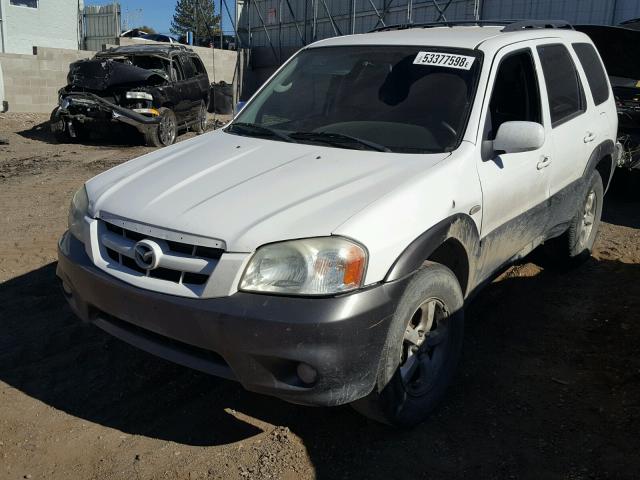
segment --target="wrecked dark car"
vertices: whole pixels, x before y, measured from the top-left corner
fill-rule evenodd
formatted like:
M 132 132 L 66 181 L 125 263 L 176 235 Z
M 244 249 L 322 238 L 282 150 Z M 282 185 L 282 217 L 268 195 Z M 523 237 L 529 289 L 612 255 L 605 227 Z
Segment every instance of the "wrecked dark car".
M 65 142 L 81 139 L 94 130 L 120 124 L 132 125 L 143 135 L 147 144 L 151 146 L 165 146 L 173 144 L 179 132 L 189 129 L 201 134 L 206 130 L 209 93 L 209 80 L 203 63 L 193 51 L 183 46 L 167 45 L 137 45 L 113 48 L 97 54 L 91 59 L 71 63 L 66 86 L 59 91 L 59 104 L 51 114 L 51 128 L 58 141 Z
M 613 27 L 601 25 L 581 25 L 574 28 L 590 36 L 599 51 L 607 71 L 615 98 L 618 115 L 618 140 L 622 146 L 622 152 L 618 165 L 623 168 L 640 169 L 640 30 L 633 28 Z M 637 20 L 623 23 L 623 27 L 631 27 L 638 24 Z

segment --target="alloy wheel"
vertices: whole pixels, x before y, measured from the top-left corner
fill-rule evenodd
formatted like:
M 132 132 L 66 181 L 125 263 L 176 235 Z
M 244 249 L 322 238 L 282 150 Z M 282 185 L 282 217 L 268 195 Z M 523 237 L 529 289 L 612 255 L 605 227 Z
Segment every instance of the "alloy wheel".
M 414 313 L 405 331 L 403 345 L 403 351 L 400 368 L 400 372 L 406 391 L 410 394 L 418 396 L 431 389 L 446 359 L 447 340 L 449 332 L 447 321 L 449 314 L 443 302 L 432 297 L 420 305 Z

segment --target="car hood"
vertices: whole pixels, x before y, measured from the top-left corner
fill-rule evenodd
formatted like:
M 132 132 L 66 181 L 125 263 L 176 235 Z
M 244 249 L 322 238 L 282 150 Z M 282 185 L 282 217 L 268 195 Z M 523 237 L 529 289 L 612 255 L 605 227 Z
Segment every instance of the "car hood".
M 152 226 L 223 240 L 228 251 L 251 252 L 264 243 L 288 239 L 330 235 L 335 229 L 368 205 L 384 196 L 388 192 L 424 173 L 426 169 L 447 157 L 449 153 L 422 155 L 398 154 L 324 147 L 237 136 L 219 130 L 154 152 L 123 164 L 101 174 L 86 183 L 91 213 L 95 216 L 109 214 Z

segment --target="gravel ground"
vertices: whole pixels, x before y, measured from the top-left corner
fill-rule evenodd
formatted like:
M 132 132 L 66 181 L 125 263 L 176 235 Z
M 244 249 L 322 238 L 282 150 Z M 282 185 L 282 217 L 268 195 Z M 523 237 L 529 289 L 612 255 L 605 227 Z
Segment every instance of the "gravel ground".
M 0 159 L 0 437 L 0 479 L 44 478 L 67 479 L 300 479 L 413 478 L 568 479 L 640 479 L 640 180 L 621 171 L 605 206 L 605 219 L 593 259 L 575 270 L 561 273 L 535 252 L 528 260 L 510 269 L 478 296 L 468 311 L 464 353 L 458 375 L 443 404 L 423 426 L 407 432 L 395 431 L 362 418 L 347 407 L 328 409 L 296 406 L 244 391 L 239 385 L 182 368 L 134 349 L 91 326 L 82 325 L 71 315 L 55 282 L 56 241 L 65 229 L 70 194 L 89 178 L 110 167 L 150 151 L 133 138 L 103 138 L 90 145 L 57 145 L 48 133 L 45 115 L 0 114 Z

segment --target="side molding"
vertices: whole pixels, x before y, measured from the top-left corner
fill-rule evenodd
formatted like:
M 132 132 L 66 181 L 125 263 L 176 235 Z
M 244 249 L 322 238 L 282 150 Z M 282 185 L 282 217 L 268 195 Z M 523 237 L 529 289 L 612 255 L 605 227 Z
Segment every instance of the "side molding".
M 409 244 L 396 260 L 389 270 L 384 280 L 386 282 L 402 279 L 415 271 L 446 241 L 453 238 L 460 242 L 467 252 L 469 267 L 469 271 L 472 276 L 475 269 L 475 259 L 479 250 L 479 233 L 473 220 L 468 215 L 456 214 L 441 221 L 422 234 Z

